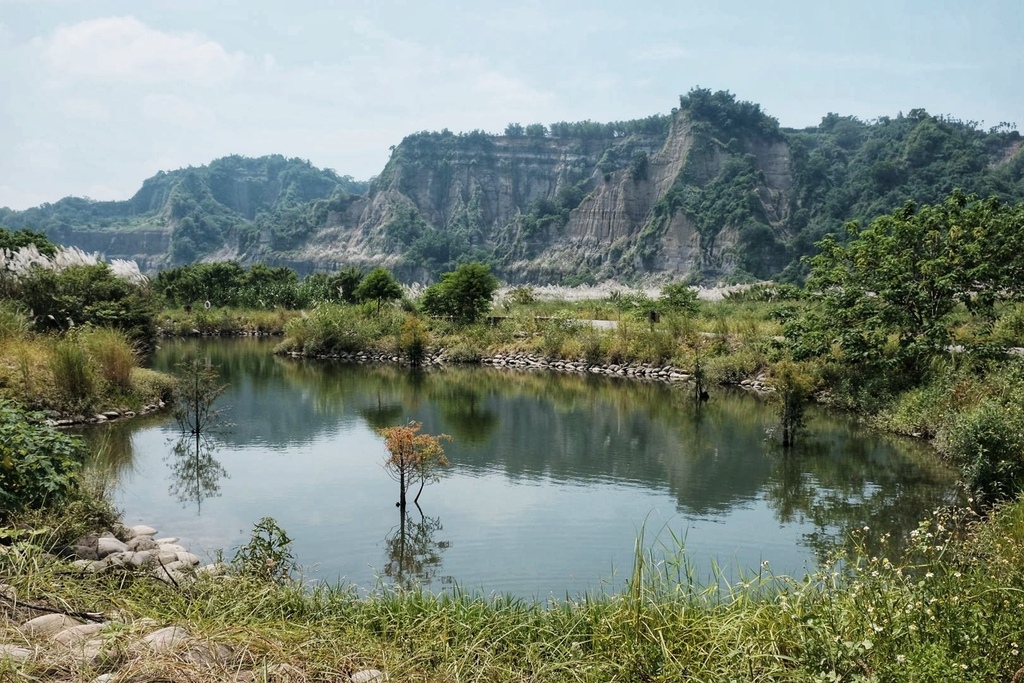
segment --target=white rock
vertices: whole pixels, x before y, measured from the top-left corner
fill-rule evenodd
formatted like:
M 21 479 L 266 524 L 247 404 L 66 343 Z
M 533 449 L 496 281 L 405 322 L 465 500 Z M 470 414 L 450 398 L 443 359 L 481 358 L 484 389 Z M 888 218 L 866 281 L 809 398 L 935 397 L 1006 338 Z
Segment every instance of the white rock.
M 103 558 L 114 553 L 126 552 L 127 548 L 126 544 L 116 538 L 110 537 L 100 537 L 97 542 L 97 553 L 100 558 Z
M 149 526 L 140 524 L 130 527 L 129 532 L 130 537 L 133 538 L 140 536 L 152 536 L 156 534 L 157 530 Z
M 48 638 L 61 631 L 74 626 L 80 625 L 82 622 L 63 614 L 47 614 L 30 620 L 24 623 L 21 627 L 22 632 L 29 637 Z
M 383 683 L 388 680 L 386 674 L 376 669 L 365 669 L 353 673 L 350 677 L 350 683 Z
M 0 661 L 7 659 L 18 661 L 26 661 L 31 658 L 32 654 L 31 650 L 11 644 L 0 644 Z
M 174 648 L 180 647 L 184 645 L 189 641 L 190 637 L 188 633 L 184 628 L 177 626 L 169 626 L 150 633 L 141 640 L 152 650 L 156 652 L 167 652 Z
M 211 576 L 221 576 L 227 573 L 228 569 L 227 565 L 223 563 L 212 563 L 196 568 L 196 574 L 203 574 Z
M 202 559 L 196 555 L 189 552 L 179 552 L 177 555 L 177 559 L 182 562 L 186 563 L 190 565 L 199 565 Z
M 100 623 L 87 623 L 65 629 L 55 634 L 52 638 L 53 641 L 62 645 L 71 646 L 82 643 L 98 633 L 104 628 L 104 624 Z
M 158 545 L 161 552 L 172 552 L 176 554 L 180 552 L 190 552 L 182 546 L 177 544 L 167 543 L 162 543 Z

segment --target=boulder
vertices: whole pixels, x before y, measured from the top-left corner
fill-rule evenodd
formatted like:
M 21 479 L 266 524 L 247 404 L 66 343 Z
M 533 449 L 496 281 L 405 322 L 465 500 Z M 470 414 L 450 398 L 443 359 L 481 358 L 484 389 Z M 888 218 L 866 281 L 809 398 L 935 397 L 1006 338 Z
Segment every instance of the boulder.
M 47 614 L 30 620 L 21 625 L 21 630 L 28 638 L 50 638 L 55 634 L 68 628 L 82 624 L 82 622 L 67 615 L 61 614 Z

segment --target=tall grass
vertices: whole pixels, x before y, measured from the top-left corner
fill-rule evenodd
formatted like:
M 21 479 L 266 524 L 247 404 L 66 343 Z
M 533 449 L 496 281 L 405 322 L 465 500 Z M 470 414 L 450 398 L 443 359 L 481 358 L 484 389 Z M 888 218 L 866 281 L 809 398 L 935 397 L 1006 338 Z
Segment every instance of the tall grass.
M 27 316 L 10 302 L 6 301 L 0 301 L 0 342 L 4 342 L 21 337 L 26 333 L 29 328 L 29 321 Z
M 72 410 L 84 410 L 90 407 L 93 402 L 96 385 L 95 371 L 83 346 L 75 336 L 70 336 L 59 341 L 54 345 L 50 362 L 50 367 L 54 380 L 59 403 L 64 408 Z
M 85 574 L 69 581 L 67 565 L 42 556 L 48 542 L 38 536 L 0 555 L 0 572 L 17 591 L 40 602 L 116 612 L 125 623 L 112 625 L 106 635 L 116 651 L 127 652 L 145 632 L 143 619 L 183 626 L 203 641 L 231 646 L 231 653 L 219 664 L 181 657 L 116 657 L 84 670 L 78 661 L 43 654 L 8 671 L 17 679 L 90 681 L 101 673 L 115 673 L 115 680 L 185 680 L 201 683 L 232 679 L 237 671 L 250 670 L 270 681 L 283 664 L 293 667 L 293 680 L 343 680 L 354 670 L 373 667 L 387 672 L 391 680 L 414 681 L 575 682 L 644 681 L 1009 681 L 1024 664 L 1024 502 L 998 508 L 985 520 L 942 511 L 921 522 L 903 559 L 881 559 L 869 552 L 871 529 L 857 531 L 853 548 L 802 580 L 774 575 L 766 565 L 728 585 L 719 575 L 706 582 L 696 580 L 679 538 L 653 549 L 640 534 L 632 574 L 625 589 L 537 602 L 502 595 L 482 596 L 455 587 L 441 594 L 382 587 L 366 597 L 343 585 L 276 583 L 241 574 L 225 579 L 204 578 L 178 587 L 159 584 L 132 573 Z M 8 621 L 0 632 L 15 633 Z
M 138 364 L 139 354 L 130 338 L 122 330 L 110 328 L 90 328 L 81 334 L 81 342 L 96 367 L 99 377 L 109 385 L 115 392 L 128 393 L 132 387 L 132 371 Z

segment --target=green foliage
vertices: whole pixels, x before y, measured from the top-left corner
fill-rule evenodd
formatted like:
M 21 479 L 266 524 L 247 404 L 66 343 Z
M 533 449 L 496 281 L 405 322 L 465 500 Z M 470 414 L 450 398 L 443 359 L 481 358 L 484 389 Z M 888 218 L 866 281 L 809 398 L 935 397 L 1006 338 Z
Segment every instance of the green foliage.
M 30 328 L 30 321 L 23 311 L 11 301 L 6 301 L 0 298 L 0 342 L 16 338 L 21 336 Z
M 50 362 L 50 367 L 60 399 L 62 408 L 75 412 L 89 409 L 96 393 L 96 384 L 95 370 L 85 350 L 75 334 L 58 341 L 54 347 Z
M 947 354 L 959 311 L 965 311 L 979 324 L 987 326 L 994 317 L 996 304 L 1002 300 L 1016 300 L 1021 296 L 1020 277 L 1024 263 L 1023 248 L 1024 207 L 1007 207 L 994 199 L 983 201 L 954 192 L 942 205 L 920 207 L 910 204 L 888 216 L 881 217 L 863 230 L 856 224 L 849 225 L 850 241 L 843 245 L 830 236 L 820 243 L 821 253 L 811 259 L 811 276 L 807 285 L 821 304 L 788 325 L 788 336 L 795 340 L 798 357 L 833 355 L 839 362 L 876 376 L 889 378 L 895 390 L 918 382 L 929 367 L 931 359 Z
M 477 321 L 490 309 L 492 297 L 498 288 L 498 281 L 490 272 L 488 267 L 478 263 L 461 265 L 454 271 L 443 274 L 440 282 L 430 286 L 424 293 L 420 305 L 429 315 L 450 318 L 460 324 L 471 324 Z
M 411 365 L 420 366 L 425 356 L 429 339 L 429 333 L 426 327 L 417 316 L 409 314 L 403 322 L 400 331 L 399 348 Z
M 173 414 L 181 432 L 198 438 L 209 435 L 217 426 L 220 421 L 220 411 L 214 407 L 217 399 L 227 387 L 220 382 L 218 370 L 199 358 L 184 359 L 178 364 L 176 374 L 177 381 L 172 395 Z
M 680 108 L 688 113 L 692 119 L 711 125 L 718 136 L 726 139 L 754 133 L 769 136 L 777 136 L 780 131 L 778 121 L 762 112 L 759 104 L 746 101 L 737 101 L 734 95 L 727 91 L 713 92 L 709 89 L 697 87 L 690 90 L 688 94 L 680 97 Z
M 285 338 L 277 349 L 281 351 L 295 351 L 314 356 L 366 350 L 383 350 L 382 344 L 397 339 L 404 315 L 398 311 L 386 309 L 379 314 L 367 313 L 363 307 L 352 305 L 322 304 L 304 316 L 292 319 L 285 325 Z
M 660 296 L 657 303 L 660 310 L 667 311 L 692 314 L 699 310 L 699 304 L 696 292 L 683 282 L 668 284 L 662 287 Z
M 20 230 L 9 230 L 0 225 L 0 250 L 5 250 L 9 252 L 15 252 L 26 246 L 34 245 L 40 253 L 46 256 L 53 256 L 57 250 L 57 246 L 43 233 L 24 228 Z
M 132 373 L 138 364 L 139 354 L 133 342 L 124 331 L 111 328 L 88 328 L 78 337 L 86 351 L 92 366 L 96 368 L 98 376 L 109 388 L 110 393 L 126 395 L 132 390 Z
M 773 365 L 771 372 L 770 384 L 774 390 L 772 400 L 778 405 L 779 425 L 781 432 L 781 444 L 784 448 L 793 446 L 805 423 L 805 408 L 817 384 L 814 369 L 804 364 L 784 360 Z
M 373 270 L 364 277 L 355 291 L 356 298 L 361 301 L 375 301 L 378 314 L 383 303 L 401 298 L 403 293 L 401 286 L 391 273 L 386 268 L 378 267 Z
M 122 329 L 137 343 L 147 348 L 154 343 L 156 306 L 151 290 L 147 285 L 135 285 L 117 277 L 106 263 L 93 265 L 75 265 L 58 272 L 36 267 L 22 283 L 22 304 L 33 312 L 35 329 L 42 331 L 64 331 L 72 327 L 89 325 Z
M 354 267 L 347 267 L 338 272 L 336 279 L 337 286 L 340 290 L 340 297 L 343 302 L 348 303 L 357 303 L 356 291 L 364 275 L 362 271 Z
M 81 440 L 71 437 L 43 424 L 43 416 L 36 413 L 26 413 L 10 401 L 0 400 L 0 520 L 6 521 L 10 515 L 26 509 L 59 504 L 67 499 L 76 489 L 78 472 L 86 454 L 85 446 Z
M 291 582 L 294 574 L 298 569 L 291 547 L 292 540 L 272 517 L 263 517 L 255 524 L 249 542 L 236 549 L 231 565 L 234 571 L 242 576 L 253 578 L 259 581 L 282 584 Z

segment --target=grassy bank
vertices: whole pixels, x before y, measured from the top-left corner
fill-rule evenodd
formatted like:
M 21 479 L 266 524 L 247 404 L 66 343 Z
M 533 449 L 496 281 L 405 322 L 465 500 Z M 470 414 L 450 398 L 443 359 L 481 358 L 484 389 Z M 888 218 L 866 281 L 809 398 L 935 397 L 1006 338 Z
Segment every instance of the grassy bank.
M 134 342 L 121 330 L 87 326 L 58 335 L 32 332 L 24 312 L 0 302 L 0 397 L 16 401 L 31 409 L 47 411 L 65 416 L 87 416 L 103 410 L 138 411 L 143 407 L 169 398 L 172 385 L 171 378 L 141 367 L 141 357 Z
M 692 585 L 684 553 L 638 557 L 629 586 L 621 593 L 537 603 L 510 598 L 473 596 L 459 592 L 438 595 L 382 590 L 365 599 L 339 586 L 309 586 L 291 581 L 276 583 L 238 562 L 226 578 L 202 578 L 176 588 L 128 571 L 72 577 L 67 565 L 42 556 L 43 534 L 0 553 L 0 569 L 25 604 L 42 603 L 64 610 L 101 611 L 122 620 L 105 636 L 114 644 L 127 642 L 146 620 L 179 625 L 211 642 L 230 646 L 231 654 L 217 666 L 170 657 L 155 664 L 150 658 L 125 656 L 87 667 L 50 659 L 17 664 L 0 660 L 0 672 L 30 680 L 86 681 L 103 672 L 113 672 L 117 681 L 221 681 L 240 671 L 278 671 L 286 663 L 293 678 L 269 677 L 265 680 L 337 681 L 356 670 L 375 667 L 402 681 L 979 681 L 1010 680 L 1024 663 L 1018 644 L 1024 623 L 1024 506 L 1015 504 L 996 509 L 987 521 L 952 519 L 947 512 L 923 521 L 903 562 L 893 563 L 855 552 L 803 581 L 773 575 L 768 567 L 732 588 Z M 17 641 L 14 607 L 5 602 L 4 642 Z M 261 560 L 277 558 L 287 547 L 265 548 Z

